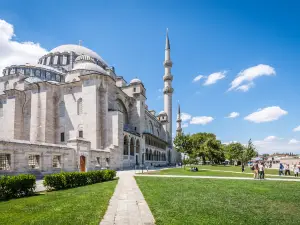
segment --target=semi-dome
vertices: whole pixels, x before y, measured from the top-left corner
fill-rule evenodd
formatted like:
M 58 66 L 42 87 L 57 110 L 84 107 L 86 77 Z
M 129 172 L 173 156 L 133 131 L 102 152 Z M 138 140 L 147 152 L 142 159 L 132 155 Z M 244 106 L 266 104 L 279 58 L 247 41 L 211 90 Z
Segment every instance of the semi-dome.
M 75 59 L 75 63 L 82 62 L 82 61 L 95 63 L 95 60 L 91 57 L 87 55 L 81 55 L 79 56 Z
M 107 65 L 103 59 L 95 52 L 87 48 L 80 45 L 76 45 L 69 44 L 65 45 L 62 45 L 55 48 L 50 51 L 50 53 L 54 53 L 59 52 L 59 53 L 68 52 L 74 52 L 78 55 L 87 55 L 93 58 L 95 58 L 100 61 L 104 64 Z
M 76 63 L 74 66 L 73 70 L 82 70 L 93 71 L 98 72 L 103 74 L 107 74 L 107 72 L 102 68 L 96 64 L 95 63 L 87 62 L 79 62 L 81 63 Z
M 139 84 L 143 82 L 139 79 L 137 78 L 133 79 L 130 81 L 130 84 L 139 83 Z

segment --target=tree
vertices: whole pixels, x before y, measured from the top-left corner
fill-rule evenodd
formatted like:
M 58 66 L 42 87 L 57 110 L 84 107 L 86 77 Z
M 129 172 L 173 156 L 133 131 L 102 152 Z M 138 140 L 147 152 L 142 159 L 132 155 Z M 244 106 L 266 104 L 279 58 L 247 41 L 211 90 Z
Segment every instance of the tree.
M 233 161 L 240 161 L 242 159 L 244 150 L 244 146 L 240 143 L 236 142 L 237 143 L 231 143 L 225 146 L 226 152 L 226 157 L 230 162 L 232 165 Z
M 192 148 L 190 136 L 189 134 L 185 135 L 186 134 L 180 134 L 182 135 L 177 135 L 174 139 L 173 143 L 176 150 L 177 151 L 184 154 L 185 155 L 191 155 L 192 151 Z M 184 162 L 184 166 L 185 168 L 185 164 Z
M 249 139 L 248 144 L 245 150 L 244 157 L 244 162 L 248 162 L 250 160 L 254 157 L 258 155 L 258 152 L 257 152 L 255 147 L 254 144 L 253 144 L 251 139 Z M 267 155 L 269 156 L 268 153 Z

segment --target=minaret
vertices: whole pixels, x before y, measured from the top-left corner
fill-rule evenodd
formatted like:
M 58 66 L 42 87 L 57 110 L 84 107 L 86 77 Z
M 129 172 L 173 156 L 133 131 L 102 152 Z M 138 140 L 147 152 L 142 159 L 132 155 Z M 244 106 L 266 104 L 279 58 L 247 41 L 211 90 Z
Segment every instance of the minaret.
M 170 144 L 172 143 L 172 98 L 173 92 L 172 83 L 173 77 L 171 73 L 172 63 L 170 56 L 170 44 L 168 34 L 168 29 L 166 35 L 165 55 L 165 59 L 163 64 L 165 69 L 165 73 L 163 77 L 164 83 L 164 110 L 167 114 L 168 118 L 167 131 L 169 135 L 168 138 L 169 145 Z
M 179 135 L 183 134 L 182 133 L 181 122 L 182 122 L 181 117 L 180 106 L 178 103 L 178 107 L 177 120 L 176 121 L 177 123 L 176 136 Z

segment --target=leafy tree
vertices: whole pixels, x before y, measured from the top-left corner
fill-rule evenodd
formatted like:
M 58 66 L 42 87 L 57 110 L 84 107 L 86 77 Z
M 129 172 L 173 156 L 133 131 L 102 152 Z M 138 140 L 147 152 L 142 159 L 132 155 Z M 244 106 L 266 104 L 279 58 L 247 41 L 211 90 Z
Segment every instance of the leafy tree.
M 180 134 L 182 135 L 177 135 L 174 139 L 173 143 L 176 150 L 177 151 L 184 154 L 189 155 L 193 154 L 192 153 L 192 148 L 190 136 L 189 134 L 185 135 L 186 134 Z M 185 163 L 183 161 L 184 165 L 185 167 Z

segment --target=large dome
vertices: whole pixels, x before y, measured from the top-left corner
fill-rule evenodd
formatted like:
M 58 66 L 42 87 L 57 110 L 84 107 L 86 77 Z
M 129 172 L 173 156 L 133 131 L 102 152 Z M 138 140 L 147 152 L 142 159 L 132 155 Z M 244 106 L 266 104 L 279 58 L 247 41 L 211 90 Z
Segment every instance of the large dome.
M 102 62 L 103 62 L 103 64 L 107 65 L 105 61 L 95 52 L 85 47 L 78 45 L 66 44 L 68 45 L 62 45 L 55 48 L 50 51 L 52 53 L 61 52 L 59 53 L 68 52 L 74 52 L 78 55 L 87 55 L 93 58 L 95 58 Z

